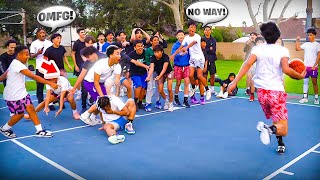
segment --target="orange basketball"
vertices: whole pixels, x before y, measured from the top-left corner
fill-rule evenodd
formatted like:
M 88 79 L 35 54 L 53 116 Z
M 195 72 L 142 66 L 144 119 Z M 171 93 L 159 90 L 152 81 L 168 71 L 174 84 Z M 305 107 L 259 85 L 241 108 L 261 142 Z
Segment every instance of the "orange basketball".
M 304 72 L 305 67 L 304 62 L 300 59 L 293 59 L 289 61 L 289 67 L 295 70 L 296 72 L 301 73 L 303 70 Z

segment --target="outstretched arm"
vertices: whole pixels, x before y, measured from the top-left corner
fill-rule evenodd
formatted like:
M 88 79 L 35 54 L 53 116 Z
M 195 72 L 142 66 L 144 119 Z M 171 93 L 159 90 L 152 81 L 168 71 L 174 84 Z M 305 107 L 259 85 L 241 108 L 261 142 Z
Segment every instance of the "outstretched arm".
M 43 78 L 34 74 L 29 70 L 27 69 L 23 69 L 25 70 L 21 70 L 21 73 L 33 79 L 38 82 L 43 84 L 47 84 L 51 86 L 53 89 L 57 89 L 58 87 L 58 85 L 57 84 L 50 81 L 46 80 Z

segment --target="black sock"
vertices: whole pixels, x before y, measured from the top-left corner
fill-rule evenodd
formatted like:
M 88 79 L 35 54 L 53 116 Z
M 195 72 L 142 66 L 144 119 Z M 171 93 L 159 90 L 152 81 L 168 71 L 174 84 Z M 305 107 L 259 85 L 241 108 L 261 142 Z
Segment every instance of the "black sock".
M 139 101 L 138 104 L 141 105 L 142 105 L 142 101 Z
M 195 85 L 191 85 L 194 90 L 196 86 Z
M 273 134 L 276 134 L 277 129 L 275 125 L 271 125 L 269 128 L 271 129 Z
M 276 136 L 278 143 L 279 146 L 284 146 L 286 144 L 283 143 L 282 136 Z
M 138 98 L 134 98 L 135 103 L 138 103 Z
M 204 96 L 204 95 L 200 95 L 202 99 Z
M 184 102 L 188 101 L 188 97 L 184 97 Z
M 175 99 L 178 99 L 178 95 L 175 95 Z
M 130 119 L 129 120 L 128 118 L 128 122 L 131 123 L 134 121 Z
M 209 90 L 208 86 L 206 86 L 205 89 L 207 92 Z

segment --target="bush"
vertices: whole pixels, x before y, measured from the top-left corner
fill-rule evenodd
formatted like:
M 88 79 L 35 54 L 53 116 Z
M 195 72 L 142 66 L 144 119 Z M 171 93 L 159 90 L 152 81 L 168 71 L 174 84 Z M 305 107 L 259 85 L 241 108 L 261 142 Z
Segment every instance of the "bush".
M 177 39 L 176 37 L 171 37 L 166 40 L 168 43 L 174 43 L 178 40 Z
M 218 52 L 216 52 L 217 58 L 219 60 L 225 60 L 225 58 L 222 53 Z
M 243 57 L 240 55 L 236 54 L 232 54 L 230 58 L 230 60 L 243 60 Z

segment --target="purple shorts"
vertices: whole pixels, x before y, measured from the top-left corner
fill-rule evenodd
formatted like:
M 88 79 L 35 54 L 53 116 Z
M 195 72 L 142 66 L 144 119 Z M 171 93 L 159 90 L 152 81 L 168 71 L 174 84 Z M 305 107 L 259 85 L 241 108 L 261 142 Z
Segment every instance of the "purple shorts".
M 305 78 L 309 78 L 309 77 L 313 78 L 317 78 L 318 76 L 318 67 L 315 68 L 315 70 L 311 70 L 312 67 L 307 67 L 306 71 L 306 75 Z
M 20 100 L 14 101 L 6 101 L 6 103 L 10 112 L 14 114 L 23 114 L 25 112 L 26 108 L 26 106 L 31 105 L 32 105 L 32 102 L 29 93 L 27 96 Z
M 94 82 L 92 82 L 84 81 L 84 86 L 87 91 L 90 95 L 93 100 L 96 101 L 99 95 L 96 90 L 94 86 Z M 105 88 L 104 83 L 99 83 L 101 87 L 102 93 L 105 95 L 107 95 L 106 89 Z

